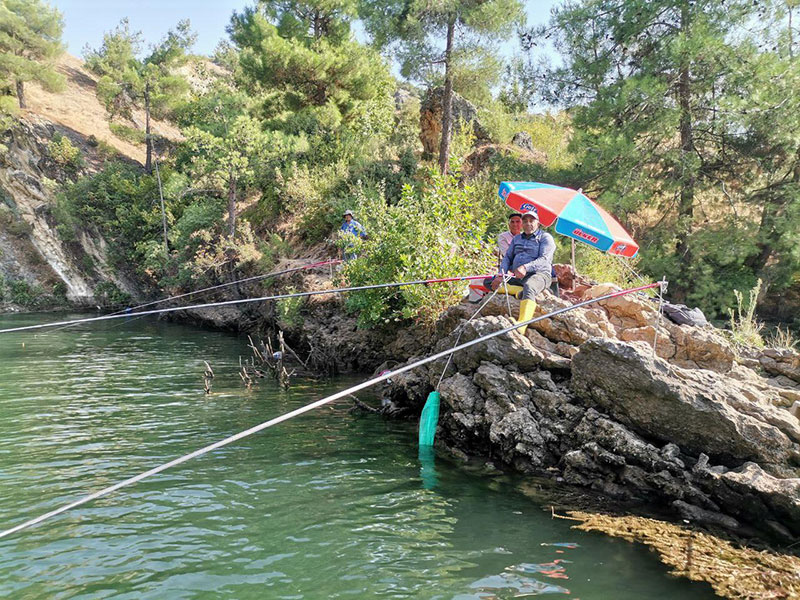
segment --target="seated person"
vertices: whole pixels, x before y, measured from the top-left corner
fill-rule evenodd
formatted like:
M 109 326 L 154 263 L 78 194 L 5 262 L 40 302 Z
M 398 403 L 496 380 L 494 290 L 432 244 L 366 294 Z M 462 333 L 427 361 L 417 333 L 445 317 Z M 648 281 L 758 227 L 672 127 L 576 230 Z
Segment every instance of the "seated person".
M 513 213 L 508 216 L 508 230 L 499 234 L 497 239 L 499 252 L 498 259 L 498 265 L 500 264 L 508 249 L 513 238 L 522 232 L 522 215 L 519 213 Z
M 497 256 L 498 262 L 497 261 L 498 268 L 514 236 L 518 235 L 522 229 L 521 213 L 511 213 L 508 217 L 508 229 L 498 235 L 497 239 L 498 249 Z M 469 293 L 468 300 L 473 303 L 479 302 L 489 290 L 481 283 L 474 283 L 469 285 Z
M 506 283 L 522 287 L 520 308 L 518 322 L 526 321 L 532 318 L 536 307 L 535 297 L 551 284 L 552 261 L 555 250 L 555 243 L 551 235 L 540 228 L 537 211 L 533 210 L 522 214 L 522 233 L 514 237 L 500 265 L 500 274 L 484 280 L 484 285 L 496 291 L 503 283 L 503 273 L 514 275 Z M 526 327 L 521 327 L 517 331 L 524 335 Z

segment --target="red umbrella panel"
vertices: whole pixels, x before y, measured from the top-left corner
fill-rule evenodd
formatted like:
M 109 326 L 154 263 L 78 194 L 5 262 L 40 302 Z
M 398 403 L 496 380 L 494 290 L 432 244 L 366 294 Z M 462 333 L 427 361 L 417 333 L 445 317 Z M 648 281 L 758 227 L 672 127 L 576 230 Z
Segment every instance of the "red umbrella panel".
M 545 226 L 555 225 L 555 232 L 580 241 L 607 253 L 633 258 L 638 252 L 639 246 L 627 232 L 609 213 L 578 190 L 536 182 L 502 182 L 497 193 L 511 209 L 521 212 L 536 209 L 540 223 Z

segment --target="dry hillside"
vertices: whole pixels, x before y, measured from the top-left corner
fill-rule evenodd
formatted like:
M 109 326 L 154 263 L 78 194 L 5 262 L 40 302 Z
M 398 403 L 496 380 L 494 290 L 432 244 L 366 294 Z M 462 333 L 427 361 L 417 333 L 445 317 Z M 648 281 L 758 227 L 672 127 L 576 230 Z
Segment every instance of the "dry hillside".
M 51 122 L 62 127 L 72 134 L 68 137 L 84 140 L 91 135 L 113 147 L 124 156 L 143 164 L 145 159 L 145 145 L 136 145 L 116 137 L 109 128 L 109 116 L 104 107 L 96 96 L 96 77 L 85 68 L 82 60 L 65 52 L 58 61 L 57 68 L 66 78 L 66 89 L 59 93 L 49 93 L 36 84 L 26 84 L 26 101 L 28 108 L 21 117 L 34 121 L 37 117 Z M 152 133 L 176 140 L 181 137 L 178 129 L 169 123 L 158 121 L 151 121 Z M 145 121 L 143 110 L 133 112 L 133 122 L 142 128 Z

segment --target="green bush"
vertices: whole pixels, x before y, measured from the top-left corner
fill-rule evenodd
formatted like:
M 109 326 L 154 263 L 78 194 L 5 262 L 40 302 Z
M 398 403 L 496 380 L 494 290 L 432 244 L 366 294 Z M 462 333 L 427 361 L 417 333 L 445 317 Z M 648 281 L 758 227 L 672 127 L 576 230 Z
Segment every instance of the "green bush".
M 729 337 L 737 346 L 746 347 L 765 348 L 765 342 L 761 335 L 764 326 L 755 317 L 755 310 L 762 283 L 760 278 L 750 291 L 746 303 L 742 293 L 738 290 L 734 290 L 736 301 L 736 308 L 728 309 L 730 324 Z
M 48 144 L 48 153 L 51 159 L 68 175 L 74 175 L 84 167 L 84 161 L 80 149 L 73 145 L 68 138 L 56 132 Z
M 143 268 L 144 258 L 143 243 L 149 240 L 160 240 L 163 234 L 157 184 L 154 177 L 143 173 L 135 166 L 124 163 L 114 162 L 107 164 L 106 168 L 95 175 L 80 178 L 73 183 L 68 184 L 57 198 L 53 210 L 57 230 L 63 239 L 70 241 L 75 240 L 78 230 L 95 227 L 111 245 L 109 255 L 114 265 L 128 271 L 137 270 L 139 275 L 148 278 L 152 276 Z M 162 177 L 169 178 L 169 170 L 164 170 Z M 167 206 L 169 220 L 172 216 L 171 206 Z
M 298 327 L 302 324 L 303 320 L 301 310 L 305 303 L 306 298 L 302 297 L 288 298 L 281 299 L 276 302 L 276 309 L 278 324 L 281 329 L 286 329 Z M 290 288 L 289 287 L 283 292 L 289 294 L 295 292 L 294 288 Z
M 96 300 L 105 306 L 119 306 L 130 304 L 131 295 L 119 289 L 117 285 L 109 281 L 102 281 L 95 286 L 94 295 Z
M 42 289 L 37 284 L 30 284 L 22 279 L 6 282 L 4 293 L 4 299 L 13 303 L 27 308 L 34 309 L 40 308 L 47 304 L 47 299 Z
M 118 138 L 135 145 L 144 144 L 146 140 L 146 136 L 145 132 L 135 128 L 112 122 L 109 125 L 111 132 Z
M 491 242 L 486 242 L 487 213 L 480 192 L 471 185 L 460 186 L 454 176 L 443 177 L 432 172 L 426 185 L 419 192 L 410 186 L 405 187 L 399 202 L 388 207 L 383 195 L 358 193 L 353 204 L 368 232 L 370 239 L 354 242 L 360 257 L 346 264 L 342 272 L 349 284 L 354 286 L 370 284 L 486 273 L 494 264 Z M 349 294 L 347 301 L 348 309 L 359 314 L 359 322 L 362 326 L 402 319 L 414 319 L 426 324 L 433 322 L 440 312 L 463 296 L 466 282 L 373 290 Z M 341 243 L 353 243 L 352 238 Z

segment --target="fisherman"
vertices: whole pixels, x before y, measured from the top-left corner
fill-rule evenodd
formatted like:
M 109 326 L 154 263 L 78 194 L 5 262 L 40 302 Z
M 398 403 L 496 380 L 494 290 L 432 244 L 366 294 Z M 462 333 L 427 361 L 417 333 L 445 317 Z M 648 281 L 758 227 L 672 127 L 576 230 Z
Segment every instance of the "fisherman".
M 343 215 L 344 221 L 339 230 L 348 236 L 350 235 L 358 237 L 362 239 L 367 239 L 366 229 L 357 221 L 354 218 L 353 212 L 350 210 L 346 210 Z M 343 247 L 343 260 L 348 261 L 357 258 L 357 256 L 354 251 L 354 244 L 350 242 Z
M 513 276 L 506 282 L 511 285 L 522 286 L 521 299 L 518 322 L 530 320 L 533 316 L 536 306 L 535 297 L 550 285 L 555 244 L 552 236 L 540 228 L 538 214 L 535 209 L 522 213 L 522 233 L 514 236 L 500 266 L 500 274 L 484 281 L 485 285 L 495 291 L 504 283 L 502 274 L 507 273 Z M 516 329 L 521 334 L 525 334 L 526 326 Z
M 511 213 L 508 217 L 508 229 L 498 235 L 497 239 L 498 247 L 498 265 L 500 264 L 506 253 L 514 237 L 522 232 L 522 215 L 519 213 Z

